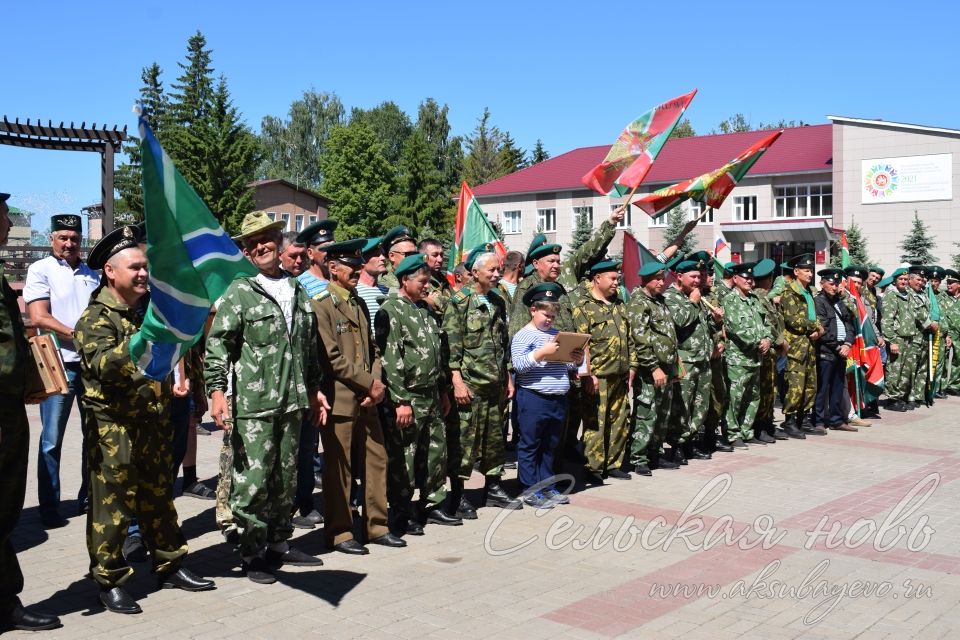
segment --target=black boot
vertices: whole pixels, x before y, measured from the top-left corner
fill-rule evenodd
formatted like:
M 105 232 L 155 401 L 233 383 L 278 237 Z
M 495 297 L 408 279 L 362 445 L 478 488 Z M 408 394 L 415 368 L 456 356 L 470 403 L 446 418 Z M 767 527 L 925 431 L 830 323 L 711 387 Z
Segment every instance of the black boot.
M 805 439 L 806 435 L 801 431 L 799 430 L 796 415 L 787 415 L 785 419 L 782 425 L 781 425 L 784 432 L 789 438 L 800 439 Z
M 464 495 L 464 482 L 459 478 L 453 478 L 451 481 L 451 490 L 448 494 L 446 504 L 444 508 L 445 513 L 452 518 L 456 518 L 474 520 L 478 517 L 475 509 L 472 504 L 468 501 Z
M 671 456 L 672 461 L 679 465 L 688 465 L 687 459 L 684 453 L 682 445 L 676 443 L 672 443 L 671 446 L 672 458 Z
M 486 480 L 484 506 L 493 506 L 515 510 L 522 509 L 522 503 L 518 500 L 507 493 L 501 485 L 499 476 L 486 476 Z
M 684 454 L 687 459 L 704 460 L 713 458 L 711 454 L 700 450 L 695 443 L 702 442 L 702 438 L 698 435 L 693 439 L 684 443 Z

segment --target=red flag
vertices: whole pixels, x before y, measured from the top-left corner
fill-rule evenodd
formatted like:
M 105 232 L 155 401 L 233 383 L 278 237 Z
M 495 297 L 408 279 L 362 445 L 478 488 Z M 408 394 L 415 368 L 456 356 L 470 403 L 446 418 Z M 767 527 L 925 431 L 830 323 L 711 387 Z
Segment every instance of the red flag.
M 884 389 L 885 383 L 884 373 L 878 341 L 865 306 L 856 283 L 849 280 L 849 291 L 856 304 L 857 316 L 857 334 L 851 349 L 851 358 L 859 368 L 863 369 L 863 376 L 865 383 L 860 395 L 862 403 L 870 402 L 878 398 Z M 850 396 L 855 399 L 855 395 Z
M 623 237 L 623 257 L 622 264 L 623 284 L 629 294 L 631 292 L 640 285 L 640 278 L 638 273 L 642 265 L 657 260 L 656 256 L 653 254 L 629 232 L 624 232 Z

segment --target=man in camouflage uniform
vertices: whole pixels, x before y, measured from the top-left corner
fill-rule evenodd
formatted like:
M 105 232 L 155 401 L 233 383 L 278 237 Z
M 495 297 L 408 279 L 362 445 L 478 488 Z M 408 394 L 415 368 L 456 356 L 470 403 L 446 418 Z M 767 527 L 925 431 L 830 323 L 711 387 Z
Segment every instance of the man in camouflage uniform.
M 712 349 L 709 362 L 711 383 L 710 388 L 710 399 L 705 418 L 705 425 L 701 450 L 705 452 L 732 452 L 733 448 L 727 439 L 725 418 L 728 395 L 728 383 L 724 355 L 726 337 L 723 328 L 723 313 L 722 304 L 715 290 L 715 270 L 705 264 L 705 268 L 700 271 L 702 300 L 711 312 L 709 327 L 711 334 Z
M 755 283 L 753 293 L 761 303 L 761 309 L 765 324 L 771 327 L 773 340 L 772 347 L 761 359 L 759 378 L 760 400 L 754 430 L 754 437 L 769 444 L 779 439 L 785 439 L 789 436 L 783 430 L 774 428 L 774 402 L 776 395 L 776 368 L 778 357 L 786 355 L 787 347 L 782 314 L 768 294 L 776 265 L 772 259 L 762 259 L 754 269 Z
M 11 538 L 22 510 L 26 490 L 29 444 L 29 427 L 24 404 L 24 385 L 27 361 L 30 355 L 16 293 L 9 285 L 3 272 L 4 264 L 0 259 L 0 353 L 0 633 L 9 629 L 30 630 L 52 629 L 62 625 L 56 616 L 25 609 L 19 598 L 24 581 Z M 11 225 L 7 201 L 10 194 L 0 193 L 0 246 L 6 246 Z
M 580 333 L 590 334 L 588 372 L 581 376 L 583 384 L 582 409 L 587 474 L 629 479 L 629 473 L 621 470 L 628 436 L 628 376 L 631 368 L 628 327 L 624 302 L 618 297 L 620 262 L 606 260 L 594 264 L 588 272 L 591 278 L 589 289 L 573 308 L 574 329 Z
M 629 442 L 629 468 L 644 476 L 652 468 L 676 469 L 679 465 L 661 456 L 661 443 L 667 442 L 677 449 L 680 435 L 670 420 L 672 398 L 675 383 L 679 373 L 676 331 L 663 295 L 666 265 L 657 261 L 650 261 L 640 268 L 641 286 L 632 293 L 627 309 L 627 322 L 630 329 L 631 368 L 630 378 L 633 389 L 634 416 Z
M 136 517 L 162 587 L 197 591 L 213 589 L 215 585 L 180 566 L 188 546 L 179 526 L 173 500 L 173 429 L 169 412 L 172 393 L 171 376 L 162 382 L 148 380 L 130 357 L 129 342 L 141 325 L 147 292 L 147 258 L 140 246 L 140 231 L 134 226 L 123 226 L 106 235 L 92 250 L 87 264 L 93 269 L 103 269 L 103 280 L 75 325 L 75 339 L 81 363 L 88 463 L 90 474 L 90 510 L 87 522 L 87 543 L 90 560 L 90 574 L 100 587 L 100 602 L 111 611 L 128 614 L 141 613 L 140 607 L 122 586 L 133 572 L 121 554 L 130 521 Z
M 416 241 L 412 231 L 403 225 L 398 225 L 389 230 L 382 238 L 381 245 L 386 262 L 387 272 L 379 276 L 378 283 L 392 292 L 400 286 L 393 269 L 405 258 L 418 253 Z
M 911 357 L 915 358 L 916 373 L 913 380 L 913 386 L 909 401 L 918 406 L 927 402 L 926 390 L 929 383 L 929 343 L 936 338 L 939 328 L 939 322 L 933 320 L 928 296 L 926 290 L 926 283 L 927 267 L 921 266 L 914 266 L 909 268 L 908 284 L 914 313 L 914 317 L 919 332 L 908 348 Z
M 253 582 L 267 584 L 275 582 L 274 570 L 283 564 L 298 566 L 318 566 L 323 562 L 288 545 L 293 529 L 291 518 L 296 487 L 297 461 L 303 415 L 309 409 L 314 428 L 318 428 L 325 413 L 326 400 L 320 390 L 316 325 L 305 290 L 297 280 L 280 273 L 279 252 L 282 221 L 273 222 L 262 211 L 245 215 L 238 240 L 243 243 L 243 252 L 259 271 L 257 276 L 234 279 L 221 299 L 207 340 L 203 379 L 211 399 L 210 412 L 217 425 L 231 432 L 233 455 L 230 507 L 239 535 L 239 550 L 245 575 Z M 229 406 L 225 395 L 231 370 L 233 394 Z
M 909 349 L 910 345 L 922 339 L 915 318 L 910 289 L 908 285 L 909 275 L 904 267 L 892 272 L 893 286 L 883 296 L 884 319 L 883 330 L 888 349 L 888 362 L 885 372 L 885 391 L 888 398 L 887 409 L 902 412 L 914 407 L 910 401 L 917 366 L 914 356 L 916 350 Z
M 398 290 L 389 294 L 377 313 L 374 325 L 386 384 L 386 410 L 394 414 L 384 430 L 385 444 L 388 456 L 387 496 L 394 511 L 394 529 L 397 534 L 422 534 L 421 515 L 428 524 L 461 525 L 461 519 L 447 515 L 441 508 L 446 495 L 447 447 L 443 417 L 451 410 L 442 363 L 440 329 L 432 320 L 422 301 L 429 285 L 430 273 L 425 255 L 419 254 L 403 259 L 394 270 L 400 285 Z M 420 510 L 413 509 L 412 500 L 414 488 L 419 492 Z
M 457 409 L 458 433 L 448 433 L 448 455 L 450 460 L 452 487 L 447 508 L 447 515 L 457 515 L 458 511 L 469 513 L 472 509 L 463 496 L 464 482 L 470 478 L 475 461 L 479 460 L 481 473 L 485 476 L 484 504 L 519 510 L 523 505 L 505 491 L 500 482 L 503 473 L 504 451 L 502 428 L 507 400 L 513 396 L 513 384 L 508 372 L 509 352 L 505 303 L 495 291 L 499 278 L 499 260 L 487 245 L 471 252 L 465 263 L 472 265 L 474 284 L 453 294 L 445 310 L 442 328 L 448 339 L 449 351 L 448 362 Z
M 443 271 L 443 248 L 440 242 L 432 237 L 421 241 L 418 246 L 419 253 L 424 255 L 429 273 L 429 288 L 423 301 L 427 306 L 429 312 L 438 326 L 442 321 L 443 312 L 448 301 L 453 292 L 452 288 Z
M 718 312 L 711 312 L 703 302 L 700 287 L 701 274 L 705 268 L 704 256 L 696 254 L 674 266 L 677 279 L 663 294 L 676 330 L 679 354 L 684 370 L 684 374 L 673 394 L 671 416 L 674 431 L 680 432 L 678 449 L 673 452 L 673 461 L 678 463 L 682 459 L 711 459 L 711 454 L 701 449 L 703 441 L 707 413 L 711 399 L 711 375 L 710 358 L 714 350 L 711 328 L 711 319 L 723 318 Z
M 946 369 L 945 365 L 948 358 L 948 347 L 946 342 L 950 335 L 950 326 L 945 317 L 945 310 L 949 305 L 951 300 L 947 291 L 941 289 L 941 284 L 946 274 L 945 269 L 937 265 L 927 267 L 926 274 L 940 309 L 941 320 L 940 325 L 938 351 L 934 376 L 934 397 L 938 399 L 946 399 L 946 394 L 944 390 L 946 386 L 944 378 Z
M 946 325 L 947 338 L 944 342 L 945 346 L 945 375 L 944 382 L 941 388 L 947 395 L 960 395 L 960 346 L 957 341 L 960 337 L 960 273 L 952 269 L 946 269 L 945 274 L 947 296 L 942 313 L 942 324 Z
M 817 317 L 813 297 L 810 290 L 813 279 L 814 262 L 812 254 L 804 254 L 791 259 L 787 264 L 793 268 L 793 277 L 784 288 L 780 298 L 788 351 L 785 378 L 787 388 L 783 405 L 784 418 L 783 429 L 790 437 L 807 434 L 826 435 L 826 431 L 814 425 L 812 415 L 817 387 L 816 378 L 816 358 L 815 341 L 823 335 L 823 330 Z
M 727 412 L 727 422 L 734 447 L 742 447 L 747 442 L 754 444 L 765 444 L 762 440 L 755 438 L 753 428 L 760 400 L 759 376 L 761 359 L 770 351 L 773 337 L 771 327 L 766 324 L 760 301 L 753 293 L 753 268 L 757 263 L 742 263 L 732 267 L 734 289 L 723 301 L 725 331 L 728 339 L 727 348 L 725 352 L 730 383 L 730 399 Z

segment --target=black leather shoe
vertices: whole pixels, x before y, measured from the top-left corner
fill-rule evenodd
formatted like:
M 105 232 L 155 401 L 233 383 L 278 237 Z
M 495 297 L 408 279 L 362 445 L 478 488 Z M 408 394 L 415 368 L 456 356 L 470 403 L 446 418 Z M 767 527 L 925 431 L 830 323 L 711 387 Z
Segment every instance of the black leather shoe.
M 778 427 L 773 434 L 773 438 L 776 440 L 787 440 L 788 437 L 784 430 Z
M 587 470 L 584 474 L 584 480 L 585 484 L 595 486 L 601 486 L 604 484 L 603 479 L 600 474 Z
M 295 548 L 290 547 L 287 551 L 282 553 L 268 549 L 265 554 L 265 561 L 272 569 L 277 569 L 284 565 L 310 567 L 322 566 L 324 562 L 320 558 L 310 555 Z
M 244 575 L 251 581 L 258 584 L 272 584 L 276 582 L 276 577 L 272 569 L 263 557 L 255 556 L 249 563 L 245 561 L 241 563 L 241 568 Z
M 318 510 L 314 509 L 307 514 L 303 516 L 303 517 L 311 522 L 315 525 L 325 522 L 323 516 Z
M 622 480 L 630 480 L 631 478 L 630 474 L 619 469 L 613 469 L 606 473 L 607 477 Z
M 798 439 L 805 439 L 806 435 L 801 431 L 797 429 L 793 428 L 787 428 L 783 431 L 789 438 Z
M 522 505 L 521 501 L 509 495 L 503 488 L 498 481 L 492 480 L 488 480 L 486 492 L 485 502 L 487 506 L 493 506 L 508 509 L 517 510 L 522 509 Z
M 345 541 L 334 545 L 333 549 L 339 552 L 352 555 L 364 555 L 369 554 L 369 550 L 354 539 L 349 539 Z
M 680 465 L 662 456 L 661 456 L 657 462 L 654 468 L 659 469 L 678 469 Z
M 141 534 L 133 534 L 127 536 L 122 547 L 122 554 L 126 561 L 132 563 L 141 563 L 146 561 L 148 556 Z
M 763 441 L 756 436 L 746 441 L 746 444 L 751 445 L 766 445 L 766 442 Z
M 369 543 L 394 548 L 401 548 L 407 546 L 407 542 L 400 538 L 390 533 L 385 533 L 387 534 L 369 540 Z
M 760 432 L 756 437 L 757 439 L 766 444 L 776 443 L 776 439 L 765 432 Z
M 461 497 L 455 515 L 457 517 L 466 520 L 474 520 L 478 519 L 475 507 L 469 501 L 466 497 Z
M 112 612 L 124 614 L 137 614 L 142 613 L 142 609 L 123 587 L 118 586 L 111 588 L 101 587 L 101 591 L 98 598 L 105 608 Z
M 671 459 L 674 462 L 680 465 L 689 465 L 686 457 L 681 446 L 679 445 L 672 445 L 671 452 L 672 452 Z
M 314 472 L 314 488 L 317 490 L 322 490 L 323 481 L 321 472 Z
M 47 630 L 61 627 L 62 625 L 58 617 L 40 612 L 32 611 L 21 606 L 17 606 L 10 613 L 7 619 L 4 623 L 0 623 L 0 630 L 5 629 L 11 629 L 29 631 Z
M 901 400 L 898 400 L 888 405 L 887 404 L 886 409 L 890 411 L 900 412 L 904 412 L 908 411 L 906 403 Z
M 188 569 L 182 567 L 175 572 L 166 576 L 160 576 L 159 580 L 161 589 L 179 589 L 194 592 L 211 590 L 216 588 L 214 581 L 199 577 Z
M 645 464 L 638 464 L 634 466 L 633 473 L 643 476 L 651 476 L 652 472 L 649 467 Z
M 718 438 L 714 446 L 714 452 L 733 452 L 734 449 L 732 445 L 726 443 L 719 439 Z
M 420 523 L 414 520 L 408 520 L 405 527 L 404 533 L 408 535 L 420 536 L 425 535 L 424 526 Z M 445 516 L 452 517 L 445 513 L 444 513 Z M 462 523 L 462 519 L 460 522 Z
M 316 525 L 312 521 L 305 516 L 296 515 L 291 518 L 291 523 L 293 527 L 300 529 L 314 529 Z
M 435 524 L 449 526 L 457 526 L 463 524 L 463 519 L 446 514 L 441 508 L 437 507 L 428 511 L 426 517 L 426 522 L 429 524 Z

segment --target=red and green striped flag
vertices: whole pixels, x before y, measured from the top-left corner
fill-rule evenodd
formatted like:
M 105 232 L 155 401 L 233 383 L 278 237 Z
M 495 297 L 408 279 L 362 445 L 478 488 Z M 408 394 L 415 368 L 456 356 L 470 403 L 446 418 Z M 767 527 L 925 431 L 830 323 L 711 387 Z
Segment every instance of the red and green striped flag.
M 850 265 L 850 258 L 849 247 L 847 237 L 845 232 L 841 232 L 840 242 L 841 254 L 841 267 L 845 269 Z
M 849 291 L 856 304 L 857 316 L 856 336 L 850 351 L 851 358 L 855 364 L 853 373 L 855 377 L 851 384 L 858 385 L 862 382 L 863 387 L 858 389 L 859 393 L 851 393 L 851 397 L 855 403 L 859 398 L 860 407 L 879 398 L 885 387 L 884 371 L 877 337 L 856 283 L 849 280 Z M 850 369 L 848 361 L 848 373 Z
M 696 93 L 696 89 L 691 92 L 663 103 L 647 112 L 626 126 L 610 149 L 603 161 L 586 174 L 582 179 L 583 184 L 589 188 L 604 195 L 610 193 L 616 185 L 627 189 L 618 189 L 620 195 L 640 184 L 651 168 L 655 159 L 659 153 Z
M 634 291 L 640 284 L 639 270 L 644 264 L 657 260 L 656 256 L 651 252 L 629 232 L 625 231 L 623 234 L 623 252 L 622 267 L 623 283 L 628 293 Z
M 465 181 L 461 185 L 457 214 L 455 219 L 454 240 L 449 252 L 448 269 L 448 278 L 452 278 L 452 274 L 456 266 L 463 261 L 474 248 L 484 243 L 492 243 L 496 253 L 502 259 L 506 253 L 506 248 L 498 238 L 486 215 L 480 207 L 474 194 Z

